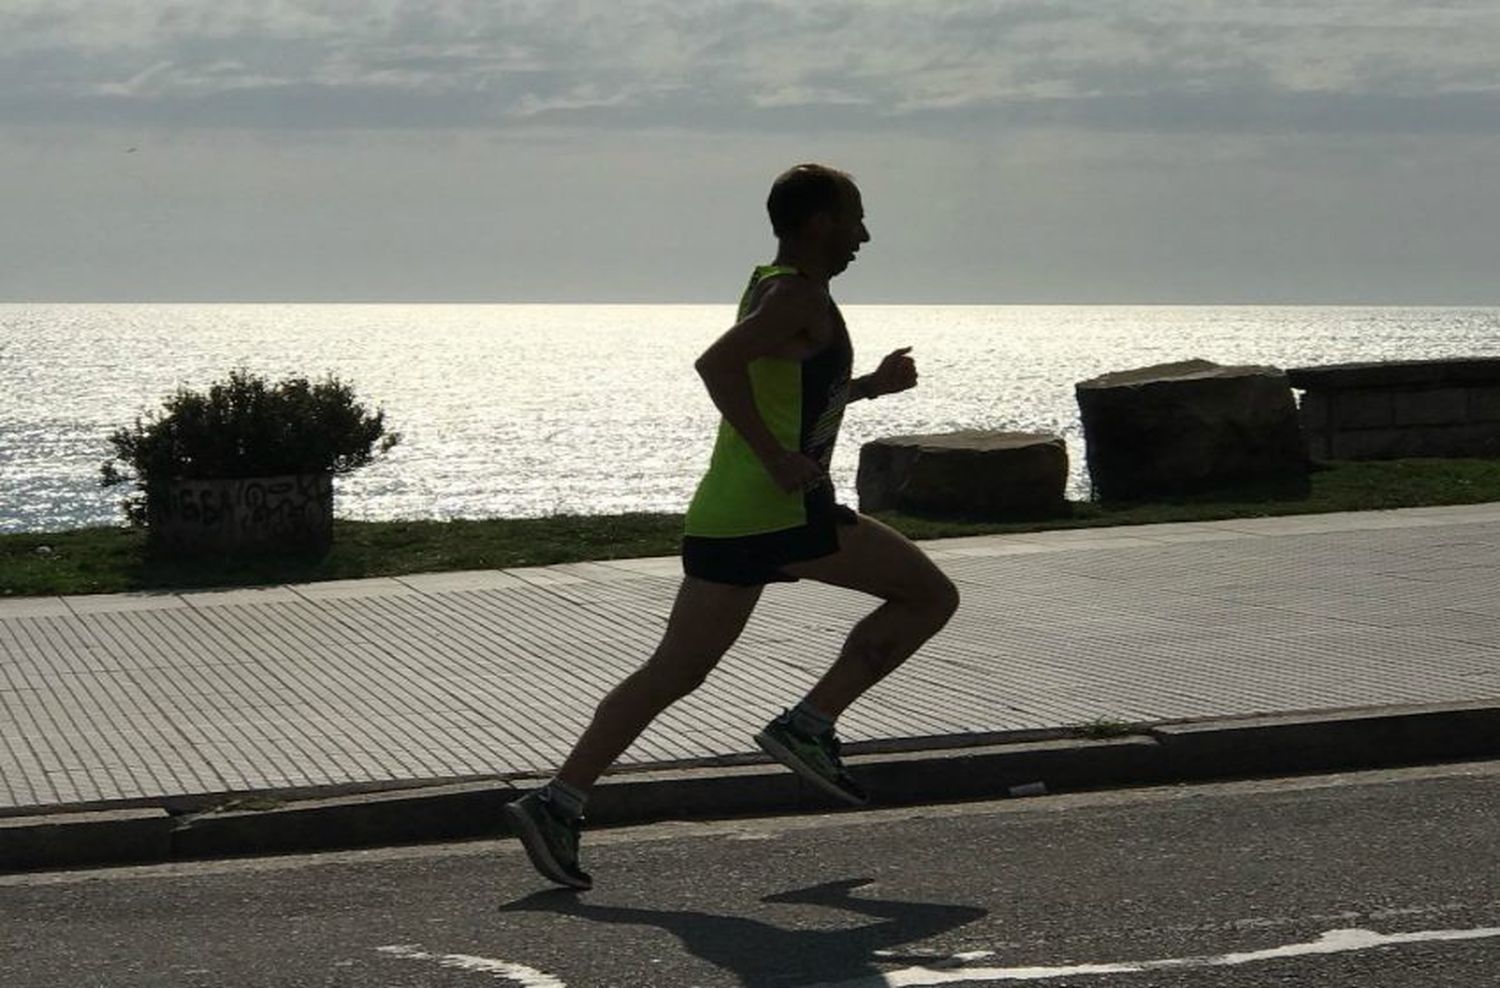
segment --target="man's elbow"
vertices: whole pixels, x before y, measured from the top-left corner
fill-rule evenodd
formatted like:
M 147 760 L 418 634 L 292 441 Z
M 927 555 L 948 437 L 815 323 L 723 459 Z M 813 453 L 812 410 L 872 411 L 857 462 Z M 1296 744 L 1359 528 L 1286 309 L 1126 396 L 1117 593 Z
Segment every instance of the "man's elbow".
M 714 377 L 721 376 L 725 368 L 725 362 L 722 354 L 717 353 L 713 350 L 709 349 L 699 356 L 693 367 L 700 377 L 706 381 Z

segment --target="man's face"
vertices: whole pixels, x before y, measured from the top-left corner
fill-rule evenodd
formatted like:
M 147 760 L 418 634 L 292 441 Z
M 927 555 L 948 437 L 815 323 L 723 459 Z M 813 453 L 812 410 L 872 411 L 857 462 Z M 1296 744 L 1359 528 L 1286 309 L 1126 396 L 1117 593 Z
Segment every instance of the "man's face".
M 836 274 L 843 272 L 853 260 L 861 245 L 872 239 L 864 223 L 864 213 L 861 197 L 857 189 L 851 187 L 842 197 L 841 207 L 831 218 L 827 243 L 831 273 Z

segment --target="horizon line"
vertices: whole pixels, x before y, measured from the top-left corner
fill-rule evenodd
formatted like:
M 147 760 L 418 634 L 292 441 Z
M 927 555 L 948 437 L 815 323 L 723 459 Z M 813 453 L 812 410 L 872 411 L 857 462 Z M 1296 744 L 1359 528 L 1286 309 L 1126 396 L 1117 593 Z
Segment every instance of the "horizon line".
M 148 298 L 80 299 L 56 298 L 0 298 L 0 305 L 408 305 L 623 306 L 718 305 L 733 307 L 736 302 L 719 299 L 678 299 L 668 300 L 622 299 L 567 300 L 551 299 L 443 299 L 209 298 L 152 299 Z M 1490 301 L 1398 302 L 1376 300 L 1272 301 L 1190 301 L 1183 300 L 1134 301 L 1075 301 L 1051 300 L 961 301 L 927 300 L 846 301 L 839 304 L 850 306 L 1054 307 L 1261 307 L 1500 308 L 1500 299 Z

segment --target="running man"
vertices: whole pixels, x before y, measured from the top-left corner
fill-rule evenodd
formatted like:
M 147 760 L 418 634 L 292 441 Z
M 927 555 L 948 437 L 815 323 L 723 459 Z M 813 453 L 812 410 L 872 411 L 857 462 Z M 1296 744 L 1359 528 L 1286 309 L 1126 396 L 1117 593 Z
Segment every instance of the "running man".
M 869 238 L 860 194 L 850 175 L 824 166 L 807 164 L 792 168 L 774 181 L 766 206 L 779 247 L 773 264 L 756 267 L 740 303 L 737 320 L 694 364 L 722 418 L 709 467 L 687 511 L 682 552 L 685 573 L 662 640 L 648 661 L 606 696 L 555 778 L 505 809 L 535 868 L 552 881 L 579 889 L 591 888 L 592 878 L 580 868 L 578 850 L 584 803 L 593 784 L 663 710 L 699 687 L 744 628 L 767 583 L 810 579 L 871 594 L 884 602 L 854 627 L 835 662 L 807 695 L 756 734 L 758 746 L 799 775 L 846 804 L 865 805 L 867 796 L 844 768 L 834 727 L 840 713 L 941 629 L 959 606 L 955 585 L 916 546 L 888 526 L 836 503 L 828 470 L 845 403 L 906 391 L 918 382 L 909 346 L 887 355 L 872 374 L 851 380 L 852 348 L 841 314 L 829 294 L 829 280 L 845 270 Z

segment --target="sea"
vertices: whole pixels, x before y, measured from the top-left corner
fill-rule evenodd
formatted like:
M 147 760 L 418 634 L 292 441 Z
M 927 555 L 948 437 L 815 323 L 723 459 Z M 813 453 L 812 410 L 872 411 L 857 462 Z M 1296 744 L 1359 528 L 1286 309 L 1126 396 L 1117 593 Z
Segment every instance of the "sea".
M 683 511 L 707 462 L 719 416 L 691 367 L 696 356 L 733 321 L 733 306 L 696 304 L 55 304 L 0 304 L 0 533 L 39 532 L 122 524 L 121 489 L 100 487 L 100 465 L 110 457 L 109 433 L 155 412 L 179 388 L 203 390 L 238 367 L 269 376 L 340 377 L 403 438 L 386 458 L 336 481 L 336 516 L 361 520 L 486 518 Z M 1053 433 L 1069 444 L 1071 496 L 1086 496 L 1088 486 L 1074 385 L 1098 374 L 1193 358 L 1287 368 L 1359 361 L 1500 356 L 1500 307 L 849 305 L 842 308 L 855 346 L 855 374 L 866 373 L 894 348 L 912 347 L 920 382 L 912 391 L 850 406 L 831 471 L 842 500 L 854 506 L 859 446 L 878 437 L 973 429 Z

